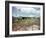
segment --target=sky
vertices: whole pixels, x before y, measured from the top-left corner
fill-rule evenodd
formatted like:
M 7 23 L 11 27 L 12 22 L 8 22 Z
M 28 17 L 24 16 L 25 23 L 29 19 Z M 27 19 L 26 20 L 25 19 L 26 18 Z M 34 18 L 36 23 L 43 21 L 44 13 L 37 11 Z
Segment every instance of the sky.
M 13 6 L 12 9 L 12 16 L 17 17 L 21 17 L 19 16 L 24 17 L 37 17 L 38 16 L 39 18 L 40 14 L 40 8 L 38 7 L 27 7 L 17 6 Z

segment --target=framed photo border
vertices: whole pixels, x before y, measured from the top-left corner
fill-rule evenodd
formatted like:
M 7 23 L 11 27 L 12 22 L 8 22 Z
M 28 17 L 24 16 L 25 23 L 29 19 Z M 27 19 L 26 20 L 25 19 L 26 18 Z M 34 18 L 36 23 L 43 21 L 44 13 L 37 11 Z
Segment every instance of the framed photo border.
M 45 33 L 45 3 L 41 3 L 33 2 L 26 2 L 14 1 L 5 1 L 5 37 L 13 37 L 24 36 L 33 36 L 40 35 L 44 35 Z M 9 34 L 9 3 L 11 3 L 16 4 L 14 3 L 19 4 L 27 4 L 38 5 L 43 5 L 43 33 L 38 33 L 28 34 L 24 34 L 12 35 Z

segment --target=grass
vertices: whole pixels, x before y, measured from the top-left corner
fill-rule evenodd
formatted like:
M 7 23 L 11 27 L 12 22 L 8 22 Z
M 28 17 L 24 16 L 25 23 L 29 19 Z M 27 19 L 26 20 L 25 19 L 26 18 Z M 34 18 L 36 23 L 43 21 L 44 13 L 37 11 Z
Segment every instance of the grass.
M 12 20 L 13 21 L 12 26 L 13 30 L 15 27 L 17 31 L 19 28 L 30 26 L 35 25 L 40 25 L 40 17 L 34 18 L 36 17 L 24 17 L 24 19 L 20 18 L 22 19 L 16 17 L 15 19 L 14 17 L 14 21 Z M 18 29 L 17 30 L 17 28 L 18 28 Z

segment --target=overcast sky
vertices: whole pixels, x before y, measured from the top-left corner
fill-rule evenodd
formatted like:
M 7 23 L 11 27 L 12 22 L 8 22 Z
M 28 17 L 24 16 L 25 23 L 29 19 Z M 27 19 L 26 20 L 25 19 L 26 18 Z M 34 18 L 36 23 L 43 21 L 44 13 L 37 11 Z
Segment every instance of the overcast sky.
M 40 8 L 38 7 L 25 7 L 13 6 L 12 9 L 12 16 L 17 17 L 21 16 L 24 17 L 29 17 L 40 16 Z

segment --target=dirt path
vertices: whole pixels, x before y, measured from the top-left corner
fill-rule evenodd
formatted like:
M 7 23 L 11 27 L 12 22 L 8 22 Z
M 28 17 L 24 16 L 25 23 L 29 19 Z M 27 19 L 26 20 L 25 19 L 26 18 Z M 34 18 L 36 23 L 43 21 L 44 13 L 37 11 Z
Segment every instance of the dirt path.
M 39 30 L 39 26 L 38 25 L 34 25 L 26 26 L 22 25 L 24 26 L 16 26 L 18 27 L 14 26 L 13 31 L 30 31 Z

